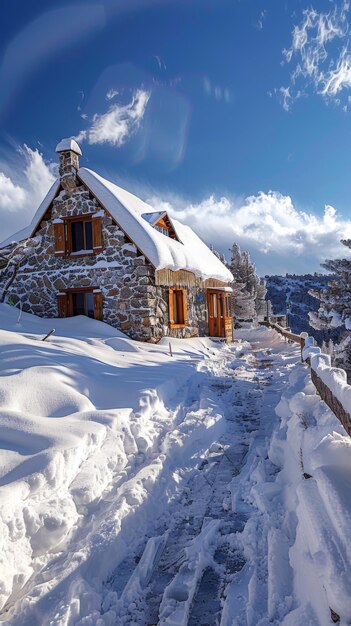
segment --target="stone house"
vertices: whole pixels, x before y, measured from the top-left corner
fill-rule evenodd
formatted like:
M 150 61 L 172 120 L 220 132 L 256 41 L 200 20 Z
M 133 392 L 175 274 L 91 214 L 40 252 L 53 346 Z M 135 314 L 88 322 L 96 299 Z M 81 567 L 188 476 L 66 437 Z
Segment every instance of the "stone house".
M 86 315 L 108 323 L 136 339 L 157 342 L 162 336 L 185 337 L 206 335 L 232 338 L 231 291 L 232 274 L 189 227 L 171 218 L 166 211 L 152 207 L 134 195 L 88 169 L 79 166 L 80 148 L 73 139 L 63 139 L 56 148 L 59 155 L 59 175 L 36 212 L 30 225 L 0 244 L 0 257 L 2 264 L 0 271 L 0 295 L 3 300 L 22 305 L 23 310 L 44 317 L 65 317 L 75 315 Z

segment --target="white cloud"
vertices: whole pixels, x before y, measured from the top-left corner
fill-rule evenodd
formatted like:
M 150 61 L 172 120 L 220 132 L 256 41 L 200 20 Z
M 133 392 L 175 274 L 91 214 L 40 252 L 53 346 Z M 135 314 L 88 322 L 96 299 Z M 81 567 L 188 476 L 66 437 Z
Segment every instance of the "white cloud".
M 290 107 L 290 103 L 292 99 L 292 97 L 290 93 L 290 87 L 285 88 L 281 87 L 279 90 L 281 97 L 281 102 L 284 109 L 284 110 L 288 111 Z
M 40 203 L 54 181 L 55 177 L 53 171 L 55 165 L 45 163 L 42 154 L 37 150 L 33 150 L 25 145 L 19 150 L 20 160 L 15 171 L 0 171 L 0 209 L 1 231 L 1 241 L 18 230 L 28 225 Z
M 27 198 L 30 199 L 30 203 L 36 205 L 40 203 L 55 180 L 54 171 L 56 164 L 46 164 L 42 155 L 38 150 L 33 150 L 25 145 L 24 148 L 24 155 L 26 159 L 25 176 L 25 185 Z
M 333 207 L 326 205 L 323 215 L 319 216 L 297 209 L 289 196 L 284 196 L 277 192 L 261 193 L 241 201 L 224 196 L 220 198 L 211 196 L 196 204 L 189 204 L 176 197 L 164 203 L 157 198 L 150 199 L 153 206 L 165 208 L 175 217 L 188 224 L 209 244 L 211 243 L 222 252 L 226 253 L 234 241 L 252 254 L 260 274 L 268 273 L 321 271 L 320 265 L 325 259 L 345 255 L 346 249 L 339 241 L 343 238 L 351 238 L 351 221 L 344 220 Z
M 92 123 L 89 129 L 81 131 L 76 138 L 79 141 L 87 140 L 89 144 L 98 144 L 109 143 L 117 147 L 122 146 L 138 129 L 144 116 L 147 105 L 151 94 L 147 91 L 139 89 L 134 92 L 131 102 L 124 104 L 115 104 L 110 107 L 106 113 L 100 115 L 96 114 L 93 116 Z
M 25 190 L 21 186 L 17 185 L 7 176 L 2 172 L 0 172 L 0 212 L 5 212 L 9 211 L 13 212 L 23 207 L 26 197 Z
M 113 99 L 119 93 L 117 89 L 112 88 L 108 90 L 106 94 L 106 99 L 109 100 Z
M 351 55 L 345 47 L 341 53 L 336 65 L 335 69 L 333 69 L 326 74 L 323 79 L 323 87 L 321 91 L 322 95 L 327 95 L 333 97 L 343 89 L 351 87 Z
M 295 66 L 291 74 L 289 86 L 276 91 L 280 96 L 283 107 L 288 110 L 292 101 L 301 95 L 301 91 L 310 88 L 323 97 L 334 100 L 335 104 L 342 103 L 335 97 L 343 90 L 351 87 L 351 54 L 348 49 L 349 24 L 348 20 L 349 2 L 332 2 L 330 12 L 318 12 L 313 8 L 304 10 L 301 23 L 293 27 L 291 47 L 283 51 L 284 59 L 289 64 L 295 60 Z M 284 96 L 287 89 L 290 101 L 287 107 Z
M 255 26 L 258 30 L 262 30 L 264 25 L 264 21 L 266 20 L 267 14 L 267 10 L 262 10 L 260 13 L 259 19 L 257 21 L 255 25 Z
M 167 68 L 166 64 L 165 63 L 158 54 L 153 57 L 156 59 L 159 69 L 160 70 L 166 70 Z

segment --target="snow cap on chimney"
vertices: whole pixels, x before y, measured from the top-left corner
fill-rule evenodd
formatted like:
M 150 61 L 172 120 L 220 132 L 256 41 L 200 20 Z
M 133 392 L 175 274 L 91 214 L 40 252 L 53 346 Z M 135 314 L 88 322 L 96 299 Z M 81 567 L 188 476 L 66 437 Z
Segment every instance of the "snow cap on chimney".
M 72 151 L 76 154 L 81 156 L 82 154 L 81 150 L 77 142 L 72 138 L 64 138 L 57 144 L 56 148 L 56 152 Z

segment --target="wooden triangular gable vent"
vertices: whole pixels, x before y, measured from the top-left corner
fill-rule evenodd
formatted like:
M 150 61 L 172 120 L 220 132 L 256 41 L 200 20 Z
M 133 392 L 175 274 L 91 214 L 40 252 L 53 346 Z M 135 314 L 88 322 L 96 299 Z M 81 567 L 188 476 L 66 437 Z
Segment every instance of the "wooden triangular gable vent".
M 158 230 L 163 234 L 177 241 L 181 242 L 174 227 L 171 219 L 168 215 L 166 211 L 155 211 L 142 214 L 142 217 L 154 228 Z
M 168 236 L 173 239 L 179 241 L 179 240 L 172 223 L 170 219 L 167 214 L 166 212 L 162 217 L 158 219 L 154 226 L 164 229 L 168 231 Z

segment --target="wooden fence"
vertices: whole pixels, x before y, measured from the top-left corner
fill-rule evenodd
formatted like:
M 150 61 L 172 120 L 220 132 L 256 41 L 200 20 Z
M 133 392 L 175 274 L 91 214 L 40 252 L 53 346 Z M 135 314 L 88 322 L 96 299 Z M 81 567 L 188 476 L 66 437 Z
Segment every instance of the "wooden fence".
M 343 426 L 347 433 L 351 436 L 351 415 L 344 408 L 341 402 L 335 396 L 326 384 L 321 379 L 315 371 L 311 368 L 311 379 L 320 397 L 336 416 Z M 302 354 L 305 343 L 305 338 L 290 332 L 277 324 L 272 323 L 268 321 L 264 321 L 259 324 L 273 329 L 289 340 L 299 344 L 301 347 L 301 360 L 306 363 L 311 367 L 310 358 L 304 359 Z
M 299 344 L 301 348 L 301 360 L 302 358 L 302 351 L 305 345 L 305 338 L 299 335 L 295 334 L 281 326 L 275 323 L 272 323 L 268 321 L 263 321 L 258 323 L 259 324 L 275 330 L 287 339 L 294 342 Z

